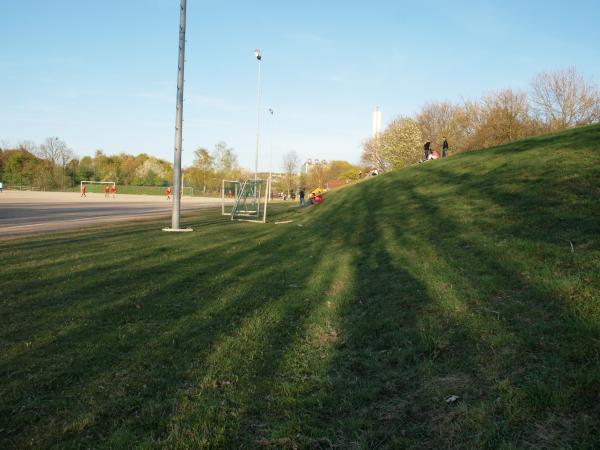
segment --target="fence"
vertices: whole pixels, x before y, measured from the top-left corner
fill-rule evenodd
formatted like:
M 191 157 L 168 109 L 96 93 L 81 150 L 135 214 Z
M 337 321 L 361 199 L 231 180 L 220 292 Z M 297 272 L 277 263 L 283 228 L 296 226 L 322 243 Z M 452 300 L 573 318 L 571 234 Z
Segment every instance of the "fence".
M 117 183 L 117 194 L 146 195 L 165 195 L 167 186 L 145 186 L 121 185 Z M 220 197 L 220 190 L 216 190 L 204 192 L 200 189 L 194 189 L 188 186 L 184 187 L 183 196 Z M 38 186 L 24 185 L 4 185 L 4 190 L 29 191 L 46 191 L 47 190 Z M 87 192 L 92 193 L 104 193 L 104 185 L 86 185 Z M 48 191 L 58 192 L 80 192 L 80 186 L 78 185 L 73 187 L 62 190 L 60 189 L 49 189 Z
M 35 186 L 19 185 L 6 185 L 5 187 L 4 185 L 4 190 L 9 190 L 28 191 L 42 191 L 43 189 L 39 187 Z

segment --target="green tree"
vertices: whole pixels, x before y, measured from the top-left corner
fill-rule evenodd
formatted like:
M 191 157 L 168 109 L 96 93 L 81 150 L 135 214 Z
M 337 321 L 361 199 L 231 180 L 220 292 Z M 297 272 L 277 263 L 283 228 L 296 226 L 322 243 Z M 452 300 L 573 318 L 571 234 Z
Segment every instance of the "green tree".
M 422 134 L 417 124 L 413 119 L 405 117 L 400 117 L 392 122 L 383 133 L 381 137 L 381 151 L 382 155 L 389 163 L 394 168 L 398 168 L 413 164 L 418 162 L 421 156 Z
M 7 185 L 11 184 L 20 185 L 32 185 L 47 188 L 50 181 L 45 178 L 45 170 L 47 167 L 44 162 L 31 153 L 25 150 L 18 149 L 4 152 L 3 176 L 3 180 Z
M 341 160 L 333 160 L 328 165 L 326 176 L 329 180 L 338 179 L 353 179 L 353 180 L 358 178 L 358 173 L 360 169 L 352 164 L 346 161 Z
M 214 168 L 214 160 L 207 149 L 203 148 L 198 148 L 194 153 L 195 158 L 194 161 L 194 175 L 198 177 L 202 180 L 202 191 L 205 192 L 207 191 L 207 183 Z

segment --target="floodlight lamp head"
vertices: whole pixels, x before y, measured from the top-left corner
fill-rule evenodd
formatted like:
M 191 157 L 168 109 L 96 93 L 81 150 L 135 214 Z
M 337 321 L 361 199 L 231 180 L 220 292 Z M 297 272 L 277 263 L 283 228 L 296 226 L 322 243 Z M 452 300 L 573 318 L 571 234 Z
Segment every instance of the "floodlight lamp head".
M 254 52 L 254 54 L 258 61 L 260 61 L 262 59 L 262 55 L 260 49 L 255 49 Z

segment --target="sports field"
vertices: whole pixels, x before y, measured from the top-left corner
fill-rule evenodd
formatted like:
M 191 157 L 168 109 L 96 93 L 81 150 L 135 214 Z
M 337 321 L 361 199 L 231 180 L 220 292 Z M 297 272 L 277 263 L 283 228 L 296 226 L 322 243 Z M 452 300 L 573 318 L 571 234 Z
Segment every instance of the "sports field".
M 143 195 L 119 195 L 106 197 L 99 193 L 87 193 L 87 197 L 82 198 L 79 193 L 47 192 L 17 191 L 5 191 L 0 194 L 0 239 L 4 239 L 39 233 L 46 233 L 97 225 L 107 225 L 112 223 L 160 217 L 168 218 L 171 212 L 172 204 L 165 196 Z M 183 197 L 181 203 L 181 210 L 186 213 L 194 210 L 220 207 L 221 200 L 217 198 Z
M 328 194 L 323 204 L 300 209 L 278 204 L 268 224 L 230 223 L 215 208 L 190 212 L 185 221 L 195 232 L 172 234 L 160 232 L 161 219 L 0 241 L 0 448 L 353 449 L 595 449 L 600 441 L 600 125 L 456 156 L 378 176 Z

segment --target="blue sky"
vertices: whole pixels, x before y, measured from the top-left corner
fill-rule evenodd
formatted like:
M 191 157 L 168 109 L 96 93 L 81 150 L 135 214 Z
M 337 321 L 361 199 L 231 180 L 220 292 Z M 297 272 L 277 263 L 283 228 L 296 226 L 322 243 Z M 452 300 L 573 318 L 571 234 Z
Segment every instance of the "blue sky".
M 200 146 L 211 148 L 222 139 L 235 149 L 241 164 L 250 169 L 254 163 L 256 115 L 256 63 L 252 51 L 259 46 L 263 52 L 263 112 L 270 106 L 276 111 L 273 120 L 264 113 L 259 168 L 268 169 L 269 140 L 272 135 L 275 168 L 281 165 L 282 155 L 293 148 L 303 158 L 359 160 L 361 142 L 370 135 L 372 108 L 380 104 L 385 124 L 400 114 L 414 114 L 426 101 L 472 99 L 492 90 L 507 87 L 525 90 L 534 74 L 572 64 L 597 83 L 600 76 L 600 2 L 593 0 L 401 1 L 224 1 L 188 0 L 187 60 L 184 117 L 184 165 L 192 164 L 194 149 Z M 47 136 L 60 136 L 80 157 L 101 148 L 108 154 L 145 152 L 171 161 L 173 156 L 179 0 L 44 0 L 16 1 L 0 0 L 0 139 L 13 144 L 26 139 L 41 142 Z

